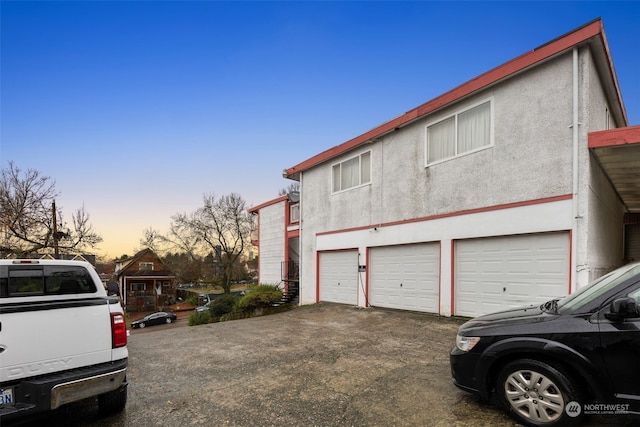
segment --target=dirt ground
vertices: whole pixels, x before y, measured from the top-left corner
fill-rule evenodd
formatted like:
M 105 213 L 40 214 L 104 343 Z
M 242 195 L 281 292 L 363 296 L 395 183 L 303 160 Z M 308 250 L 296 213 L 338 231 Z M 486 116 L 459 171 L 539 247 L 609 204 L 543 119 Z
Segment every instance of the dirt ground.
M 58 426 L 295 426 L 517 426 L 500 409 L 478 402 L 470 395 L 455 388 L 451 381 L 448 356 L 461 320 L 410 312 L 325 304 L 300 307 L 285 313 L 236 321 L 190 327 L 184 326 L 186 321 L 132 331 L 130 338 L 129 400 L 125 412 L 102 419 L 88 403 L 72 405 L 69 411 L 48 418 L 46 425 Z M 605 420 L 586 421 L 585 425 L 633 425 L 619 417 L 609 422 Z

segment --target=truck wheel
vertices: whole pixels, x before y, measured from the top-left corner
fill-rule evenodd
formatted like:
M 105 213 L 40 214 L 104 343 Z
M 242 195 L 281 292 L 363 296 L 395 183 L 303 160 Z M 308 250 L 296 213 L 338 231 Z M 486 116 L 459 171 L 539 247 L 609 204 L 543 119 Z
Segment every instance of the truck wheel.
M 523 424 L 534 427 L 568 426 L 577 424 L 580 419 L 581 411 L 570 411 L 566 410 L 567 405 L 573 401 L 571 407 L 581 403 L 576 385 L 564 374 L 552 366 L 536 360 L 523 359 L 508 363 L 498 376 L 496 390 L 498 399 L 509 412 L 511 416 Z
M 120 412 L 125 408 L 127 400 L 127 387 L 106 393 L 105 393 L 98 396 L 98 402 L 99 412 L 104 415 L 111 415 L 116 414 Z

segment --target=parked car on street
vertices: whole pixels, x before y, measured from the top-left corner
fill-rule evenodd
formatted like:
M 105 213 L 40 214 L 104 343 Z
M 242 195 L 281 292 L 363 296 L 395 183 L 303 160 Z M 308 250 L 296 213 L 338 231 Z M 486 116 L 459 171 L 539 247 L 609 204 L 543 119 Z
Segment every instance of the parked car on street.
M 161 312 L 157 312 L 148 315 L 140 319 L 131 322 L 131 328 L 144 328 L 148 326 L 163 324 L 169 324 L 177 320 L 177 315 L 174 313 Z
M 494 399 L 503 405 L 513 418 L 528 426 L 564 426 L 578 423 L 582 415 L 640 414 L 640 313 L 640 262 L 619 268 L 565 298 L 551 300 L 539 306 L 530 306 L 478 317 L 465 323 L 459 328 L 455 346 L 449 355 L 454 385 L 462 389 L 478 395 L 487 400 Z

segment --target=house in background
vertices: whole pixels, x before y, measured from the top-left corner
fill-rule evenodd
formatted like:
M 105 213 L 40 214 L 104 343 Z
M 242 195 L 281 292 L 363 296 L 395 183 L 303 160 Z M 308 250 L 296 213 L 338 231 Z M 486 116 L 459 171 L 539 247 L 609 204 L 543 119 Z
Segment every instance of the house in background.
M 115 276 L 119 287 L 121 298 L 126 310 L 132 312 L 155 311 L 160 310 L 163 306 L 175 303 L 176 291 L 175 277 L 152 250 L 146 249 L 129 258 L 116 261 Z
M 257 216 L 258 229 L 256 238 L 252 239 L 252 244 L 259 247 L 258 268 L 258 283 L 282 284 L 285 300 L 291 301 L 298 297 L 299 289 L 299 238 L 300 228 L 299 191 L 288 194 L 251 208 L 249 212 Z
M 365 307 L 375 306 L 461 316 L 475 316 L 505 308 L 544 301 L 570 293 L 639 254 L 640 228 L 636 227 L 640 210 L 640 127 L 629 127 L 615 71 L 601 20 L 597 19 L 487 72 L 367 132 L 285 170 L 285 176 L 300 182 L 300 226 L 295 229 L 300 267 L 300 303 L 335 302 Z M 293 250 L 288 237 L 290 222 L 281 218 L 287 211 L 287 198 L 279 198 L 251 210 L 259 214 L 261 275 L 276 277 L 275 264 L 288 259 Z

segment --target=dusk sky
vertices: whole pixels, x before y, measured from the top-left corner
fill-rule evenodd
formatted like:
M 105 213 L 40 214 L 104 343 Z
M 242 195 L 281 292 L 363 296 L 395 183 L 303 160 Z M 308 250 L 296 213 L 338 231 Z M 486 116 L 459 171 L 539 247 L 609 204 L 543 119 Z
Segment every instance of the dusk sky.
M 278 197 L 278 191 L 292 182 L 282 178 L 282 170 L 359 135 L 503 63 L 556 38 L 596 18 L 602 18 L 630 125 L 640 125 L 640 2 L 343 2 L 91 1 L 4 1 L 0 2 L 0 167 L 6 168 L 10 160 L 21 169 L 35 169 L 54 180 L 67 221 L 82 204 L 89 213 L 95 230 L 105 239 L 96 252 L 109 258 L 135 254 L 144 230 L 151 227 L 165 233 L 174 214 L 193 211 L 202 205 L 203 194 L 240 194 L 251 207 Z

